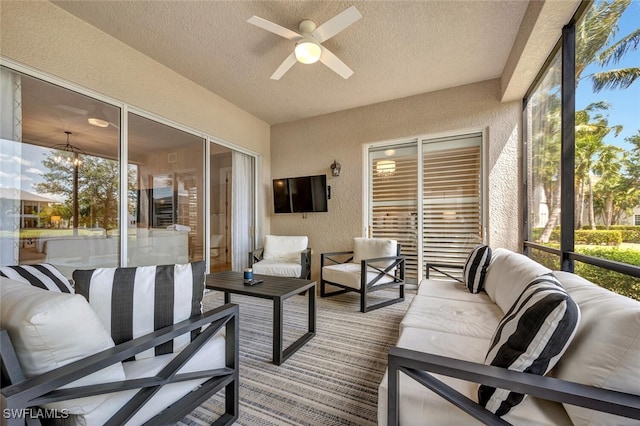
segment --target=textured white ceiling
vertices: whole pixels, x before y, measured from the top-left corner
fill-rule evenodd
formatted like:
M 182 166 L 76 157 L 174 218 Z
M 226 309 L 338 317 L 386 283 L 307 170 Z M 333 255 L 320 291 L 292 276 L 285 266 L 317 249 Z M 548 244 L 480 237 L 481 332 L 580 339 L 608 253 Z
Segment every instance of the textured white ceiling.
M 275 124 L 489 79 L 501 77 L 529 2 L 525 0 L 493 1 L 458 0 L 440 1 L 196 1 L 187 0 L 161 1 L 139 1 L 53 1 L 56 5 L 197 83 L 268 123 Z M 311 19 L 319 25 L 354 4 L 364 17 L 323 44 L 353 69 L 354 75 L 345 80 L 320 63 L 309 65 L 296 64 L 280 81 L 271 80 L 270 76 L 293 49 L 292 42 L 247 23 L 247 18 L 256 15 L 297 31 L 300 20 Z M 542 47 L 545 57 L 554 42 Z

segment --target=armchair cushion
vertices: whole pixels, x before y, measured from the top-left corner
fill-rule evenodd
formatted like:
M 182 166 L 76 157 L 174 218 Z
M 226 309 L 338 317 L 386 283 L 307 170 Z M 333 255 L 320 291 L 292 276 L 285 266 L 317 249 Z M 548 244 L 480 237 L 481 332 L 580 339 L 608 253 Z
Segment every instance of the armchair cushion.
M 272 260 L 282 260 L 300 263 L 300 253 L 308 247 L 308 236 L 284 236 L 266 235 L 264 241 L 264 246 L 263 259 Z
M 93 270 L 76 270 L 73 274 L 77 293 L 84 295 L 112 337 L 116 344 L 124 342 L 189 318 L 194 315 L 202 312 L 202 300 L 204 293 L 205 261 L 186 264 L 118 268 L 101 268 Z M 160 346 L 137 354 L 136 360 L 179 351 L 191 340 L 188 334 L 179 337 Z
M 486 364 L 539 375 L 544 375 L 556 364 L 571 342 L 577 330 L 580 317 L 579 308 L 553 276 L 549 275 L 534 280 L 527 286 L 522 294 L 500 322 L 493 337 L 485 360 Z M 514 406 L 520 403 L 525 395 L 502 389 L 481 385 L 478 390 L 478 401 L 490 411 L 501 416 L 507 413 Z
M 359 265 L 362 260 L 397 255 L 397 241 L 391 239 L 355 237 L 354 239 L 353 262 Z M 393 262 L 391 261 L 387 261 L 372 264 L 379 267 L 384 267 Z
M 47 263 L 42 264 L 7 266 L 0 267 L 0 276 L 25 283 L 42 289 L 67 293 L 74 293 L 69 281 L 65 276 L 52 265 Z
M 490 263 L 492 251 L 490 247 L 485 245 L 479 245 L 471 251 L 463 267 L 463 275 L 465 284 L 470 292 L 476 294 L 483 290 L 486 273 L 488 267 Z
M 5 278 L 0 278 L 0 291 L 2 302 L 0 327 L 8 331 L 22 369 L 27 378 L 39 375 L 114 346 L 113 341 L 83 296 L 64 293 L 47 291 Z M 44 408 L 55 409 L 67 409 L 70 414 L 85 414 L 94 410 L 107 399 L 108 394 L 46 404 Z M 125 379 L 125 374 L 121 363 L 117 363 L 96 372 L 62 387 L 71 387 L 117 381 Z
M 355 289 L 361 289 L 361 265 L 352 263 L 344 263 L 342 264 L 338 264 L 326 266 L 322 270 L 324 280 L 329 282 L 336 283 Z M 394 282 L 393 278 L 389 276 L 384 276 L 375 284 L 378 285 Z M 378 271 L 367 272 L 366 282 L 369 282 L 378 276 Z
M 302 266 L 299 257 L 297 262 L 284 261 L 269 259 L 265 259 L 255 263 L 252 266 L 253 272 L 256 274 L 296 278 L 301 276 L 302 270 Z

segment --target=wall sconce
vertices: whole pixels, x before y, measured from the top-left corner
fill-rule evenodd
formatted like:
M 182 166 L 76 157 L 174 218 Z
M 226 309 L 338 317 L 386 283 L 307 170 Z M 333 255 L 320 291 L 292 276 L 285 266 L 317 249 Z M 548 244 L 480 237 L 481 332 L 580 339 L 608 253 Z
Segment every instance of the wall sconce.
M 332 171 L 332 175 L 333 177 L 337 177 L 340 176 L 341 168 L 341 164 L 334 160 L 330 167 Z

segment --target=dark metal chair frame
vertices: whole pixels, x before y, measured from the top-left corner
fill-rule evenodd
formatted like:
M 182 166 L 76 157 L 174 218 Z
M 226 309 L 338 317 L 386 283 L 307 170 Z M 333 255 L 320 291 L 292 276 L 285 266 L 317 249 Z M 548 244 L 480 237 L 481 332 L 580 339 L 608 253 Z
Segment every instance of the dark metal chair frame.
M 388 426 L 395 426 L 399 425 L 399 406 L 400 402 L 399 383 L 399 372 L 403 373 L 470 415 L 487 425 L 511 425 L 501 418 L 433 376 L 435 374 L 447 376 L 530 395 L 542 399 L 584 407 L 594 410 L 640 420 L 640 396 L 548 377 L 514 371 L 509 369 L 455 359 L 398 347 L 391 347 L 388 356 Z
M 361 260 L 361 281 L 360 290 L 326 280 L 323 277 L 323 267 L 328 265 L 347 263 L 352 262 L 354 251 L 346 251 L 322 253 L 320 269 L 321 276 L 320 293 L 323 298 L 351 292 L 355 292 L 360 294 L 360 311 L 364 313 L 396 303 L 404 301 L 405 267 L 406 260 L 404 256 L 400 254 L 401 250 L 401 245 L 397 243 L 397 255 Z M 387 300 L 371 305 L 367 305 L 367 295 L 371 292 L 396 286 L 399 286 L 399 297 Z M 392 261 L 387 267 L 379 267 L 373 264 L 382 261 Z M 327 284 L 342 288 L 339 290 L 329 292 L 325 289 Z M 377 274 L 372 280 L 367 282 L 367 272 L 372 272 L 377 270 Z M 377 284 L 384 277 L 389 277 L 393 279 L 392 282 Z
M 0 329 L 0 351 L 2 374 L 1 400 L 3 412 L 22 413 L 22 417 L 2 418 L 3 424 L 11 425 L 28 424 L 39 424 L 39 420 L 26 416 L 26 409 L 47 403 L 134 389 L 140 389 L 106 424 L 111 425 L 120 425 L 125 423 L 165 385 L 188 380 L 207 378 L 199 387 L 165 409 L 144 424 L 150 425 L 165 424 L 179 421 L 196 407 L 224 388 L 225 394 L 225 411 L 212 425 L 231 425 L 238 419 L 239 404 L 239 307 L 234 304 L 227 304 L 218 308 L 194 316 L 189 319 L 123 343 L 80 360 L 31 378 L 25 379 L 7 331 Z M 115 363 L 127 360 L 136 354 L 159 345 L 183 334 L 198 330 L 202 331 L 155 376 L 144 378 L 61 389 L 65 385 Z M 210 338 L 225 327 L 225 368 L 179 373 L 180 368 L 194 356 Z
M 302 268 L 300 276 L 298 278 L 309 280 L 311 279 L 311 248 L 307 248 L 300 253 L 301 258 L 300 261 Z M 249 266 L 250 268 L 253 264 L 263 260 L 264 248 L 262 247 L 249 252 Z

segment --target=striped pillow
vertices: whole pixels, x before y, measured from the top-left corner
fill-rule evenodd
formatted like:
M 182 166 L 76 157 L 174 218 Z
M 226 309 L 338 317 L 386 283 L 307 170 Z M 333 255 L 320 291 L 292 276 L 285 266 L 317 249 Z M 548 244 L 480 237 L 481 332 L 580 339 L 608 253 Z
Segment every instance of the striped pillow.
M 44 263 L 42 264 L 7 266 L 0 267 L 0 276 L 25 283 L 42 289 L 66 293 L 75 293 L 69 281 L 66 277 L 51 264 Z
M 580 317 L 580 312 L 576 303 L 572 300 L 556 278 L 550 275 L 543 275 L 533 280 L 526 288 L 498 325 L 485 360 L 485 364 L 538 375 L 544 375 L 556 364 L 571 342 L 576 332 Z M 478 391 L 478 400 L 480 404 L 501 417 L 524 399 L 525 395 L 498 388 L 480 385 Z
M 101 268 L 93 270 L 77 270 L 73 272 L 76 292 L 85 296 L 116 344 L 128 341 L 189 318 L 202 312 L 202 300 L 204 293 L 205 261 L 186 264 L 115 268 Z M 190 341 L 190 335 L 182 335 L 166 343 L 136 355 L 136 360 L 179 351 Z
M 483 290 L 486 272 L 490 262 L 492 253 L 490 247 L 486 245 L 479 245 L 471 251 L 463 267 L 463 276 L 465 284 L 470 292 L 475 294 Z

